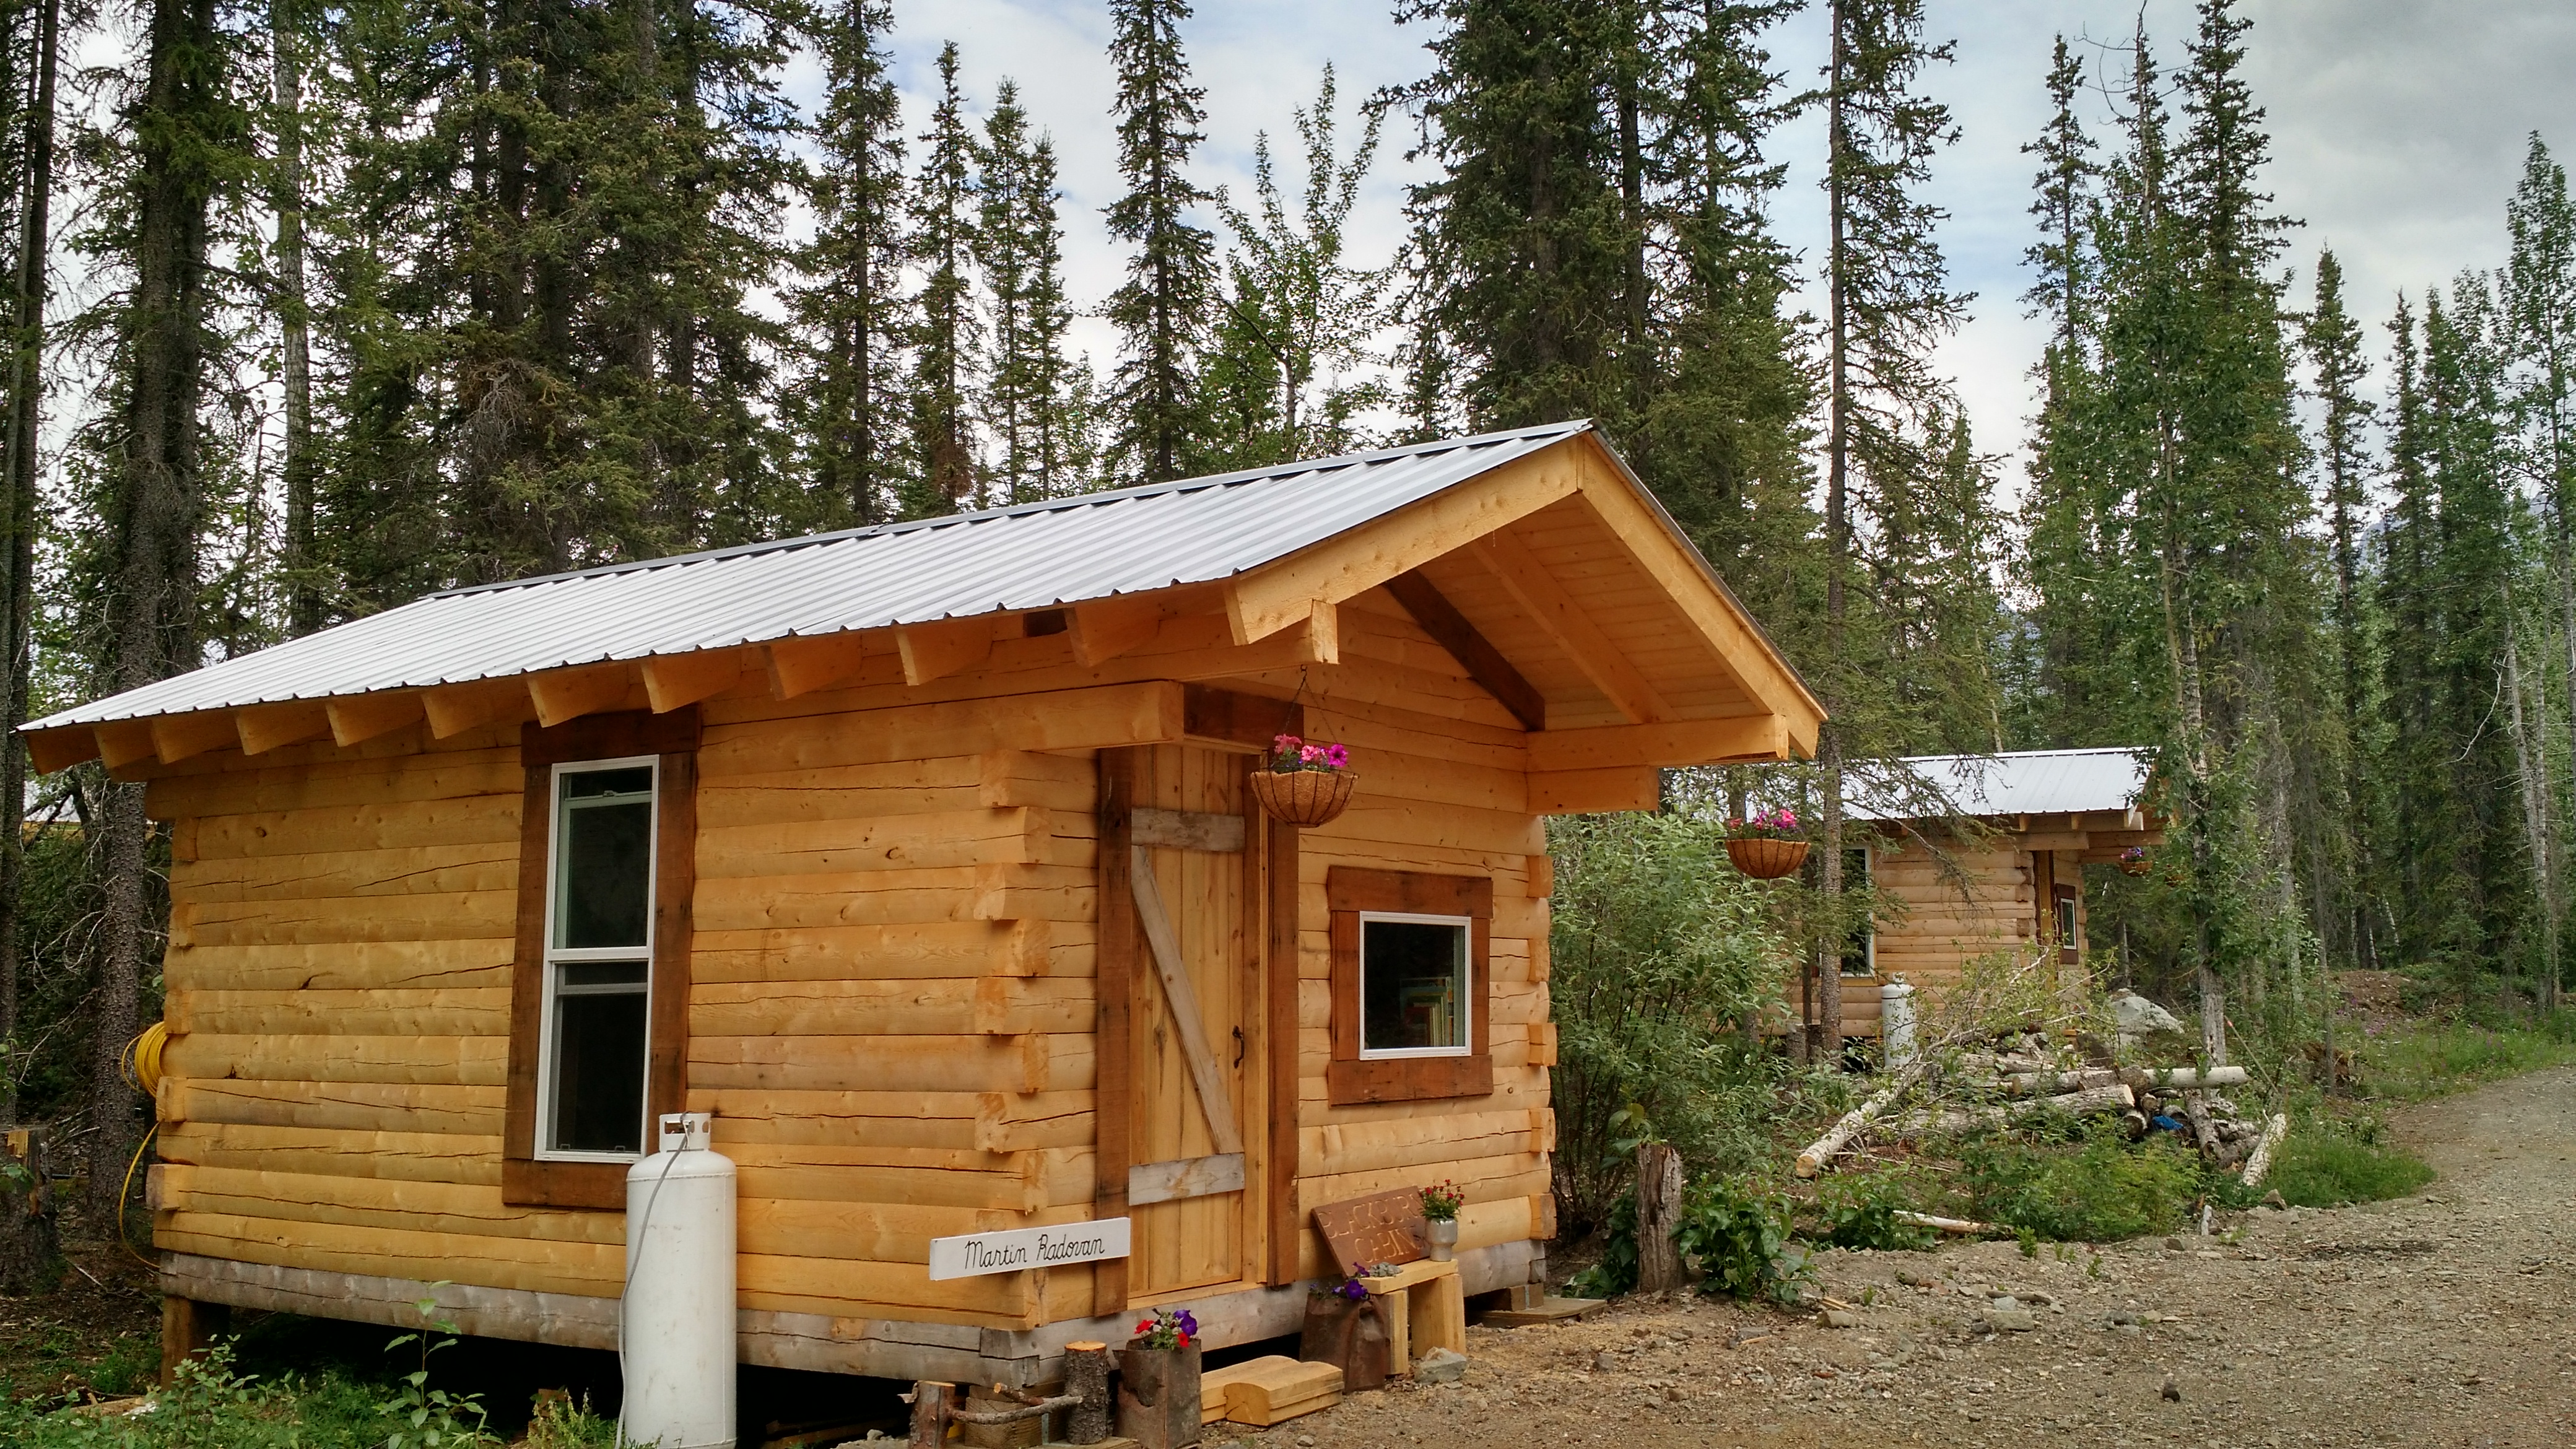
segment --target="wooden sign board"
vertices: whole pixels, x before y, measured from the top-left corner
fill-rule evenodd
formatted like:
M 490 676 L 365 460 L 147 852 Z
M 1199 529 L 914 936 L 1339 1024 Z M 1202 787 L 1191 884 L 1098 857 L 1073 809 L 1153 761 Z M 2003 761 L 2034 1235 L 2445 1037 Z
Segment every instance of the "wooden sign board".
M 928 1277 L 934 1281 L 1127 1258 L 1131 1247 L 1130 1219 L 1122 1217 L 1039 1228 L 1001 1231 L 934 1238 L 929 1244 Z
M 1312 1214 L 1338 1272 L 1349 1272 L 1354 1264 L 1407 1263 L 1424 1258 L 1427 1233 L 1418 1190 L 1399 1189 L 1315 1208 Z

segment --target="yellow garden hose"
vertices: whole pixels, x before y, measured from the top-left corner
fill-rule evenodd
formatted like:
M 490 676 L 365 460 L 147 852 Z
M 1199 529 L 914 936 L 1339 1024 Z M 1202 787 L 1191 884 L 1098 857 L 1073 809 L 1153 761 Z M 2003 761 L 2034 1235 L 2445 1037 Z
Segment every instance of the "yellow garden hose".
M 155 1021 L 128 1043 L 120 1057 L 120 1071 L 127 1082 L 149 1098 L 157 1098 L 157 1087 L 163 1075 L 162 1055 L 169 1036 L 165 1021 Z M 134 1247 L 127 1234 L 124 1205 L 130 1199 L 133 1183 L 143 1157 L 158 1131 L 157 1110 L 154 1123 L 138 1144 L 122 1183 L 117 1208 L 118 1234 L 121 1246 L 142 1265 L 156 1270 L 160 1266 Z

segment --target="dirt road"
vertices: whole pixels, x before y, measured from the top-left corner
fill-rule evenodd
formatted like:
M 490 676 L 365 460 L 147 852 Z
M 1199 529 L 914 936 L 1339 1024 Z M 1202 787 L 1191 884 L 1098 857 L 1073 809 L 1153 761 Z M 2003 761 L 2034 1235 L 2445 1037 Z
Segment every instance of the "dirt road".
M 1925 1444 L 2001 1449 L 2023 1446 L 2523 1446 L 2576 1447 L 2576 1068 L 2533 1075 L 2397 1114 L 2397 1131 L 2441 1172 L 2421 1197 L 2343 1210 L 2260 1211 L 2220 1222 L 2220 1234 L 2022 1255 L 2014 1245 L 1989 1243 L 1933 1253 L 1831 1252 L 1822 1259 L 1822 1292 L 1858 1306 L 1859 1327 L 1832 1329 L 1798 1317 L 1705 1304 L 1623 1303 L 1586 1323 L 1507 1331 L 1473 1328 L 1465 1383 L 1379 1392 L 1246 1440 L 1269 1449 L 1377 1449 L 1381 1446 L 1620 1445 L 1620 1449 Z M 1988 1332 L 1987 1316 L 2002 1295 L 2033 1311 L 2030 1329 Z

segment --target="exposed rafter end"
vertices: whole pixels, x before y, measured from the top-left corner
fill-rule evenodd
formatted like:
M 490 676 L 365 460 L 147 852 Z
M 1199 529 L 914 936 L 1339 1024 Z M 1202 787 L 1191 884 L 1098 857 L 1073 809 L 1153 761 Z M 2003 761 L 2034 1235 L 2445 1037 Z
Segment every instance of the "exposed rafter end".
M 230 711 L 217 710 L 153 718 L 149 726 L 156 756 L 165 764 L 174 764 L 214 749 L 239 746 L 240 738 Z
M 240 746 L 245 755 L 259 755 L 281 747 L 319 738 L 330 732 L 330 719 L 324 702 L 317 700 L 302 700 L 274 704 L 245 707 L 235 712 L 234 719 Z
M 897 644 L 907 685 L 917 686 L 952 675 L 982 662 L 990 655 L 994 641 L 995 621 L 991 616 L 980 615 L 898 627 Z
M 75 726 L 44 731 L 24 736 L 31 767 L 37 774 L 50 774 L 100 757 L 99 737 L 92 727 Z
M 772 696 L 783 701 L 840 683 L 859 673 L 867 658 L 866 637 L 857 630 L 809 637 L 792 637 L 771 642 L 764 649 Z
M 406 690 L 381 692 L 334 698 L 325 703 L 332 738 L 339 747 L 349 748 L 424 720 L 423 695 Z
M 524 718 L 530 707 L 530 696 L 526 683 L 518 679 L 499 679 L 438 686 L 424 691 L 420 698 L 433 738 L 446 739 L 483 724 Z
M 1160 631 L 1164 613 L 1161 601 L 1152 596 L 1131 596 L 1081 603 L 1071 608 L 1069 633 L 1076 659 L 1085 667 L 1095 667 L 1147 643 Z
M 753 664 L 752 656 L 739 649 L 716 649 L 687 654 L 651 657 L 643 661 L 642 674 L 651 710 L 664 714 L 711 697 L 737 685 Z

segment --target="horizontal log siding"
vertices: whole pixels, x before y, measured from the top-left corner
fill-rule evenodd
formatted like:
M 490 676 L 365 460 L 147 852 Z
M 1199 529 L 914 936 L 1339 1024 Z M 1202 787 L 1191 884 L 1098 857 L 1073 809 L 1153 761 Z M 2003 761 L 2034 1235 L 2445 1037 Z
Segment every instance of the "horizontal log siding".
M 1088 1217 L 1093 1183 L 1094 764 L 1089 750 L 1036 753 L 1056 726 L 1010 727 L 1008 701 L 925 708 L 872 667 L 857 686 L 775 702 L 753 681 L 703 706 L 688 1097 L 740 1168 L 744 1308 L 1015 1328 L 1091 1313 L 1087 1270 L 930 1283 L 925 1266 L 931 1237 Z M 153 1191 L 163 1247 L 240 1261 L 570 1294 L 614 1294 L 621 1266 L 618 1214 L 504 1205 L 499 1170 L 521 791 L 514 724 L 433 743 L 417 728 L 344 752 L 322 742 L 251 760 L 220 750 L 159 774 L 149 798 L 175 829 L 163 1153 Z M 1548 1110 L 1547 904 L 1526 894 L 1543 824 L 1525 809 L 1520 726 L 1381 593 L 1344 606 L 1341 664 L 1307 671 L 1312 731 L 1350 743 L 1362 778 L 1352 808 L 1302 847 L 1298 1222 L 1318 1203 L 1449 1178 L 1467 1190 L 1462 1247 L 1543 1237 L 1552 1118 Z M 1324 1091 L 1330 1014 L 1324 880 L 1335 864 L 1491 876 L 1496 898 L 1487 992 L 1497 1089 L 1487 1098 L 1334 1107 Z M 1089 682 L 1055 666 L 993 673 L 1066 688 Z M 1299 677 L 1286 671 L 1231 683 L 1286 697 Z M 970 675 L 939 682 L 932 697 L 971 700 Z M 1320 1244 L 1301 1225 L 1303 1272 L 1320 1272 Z

